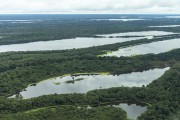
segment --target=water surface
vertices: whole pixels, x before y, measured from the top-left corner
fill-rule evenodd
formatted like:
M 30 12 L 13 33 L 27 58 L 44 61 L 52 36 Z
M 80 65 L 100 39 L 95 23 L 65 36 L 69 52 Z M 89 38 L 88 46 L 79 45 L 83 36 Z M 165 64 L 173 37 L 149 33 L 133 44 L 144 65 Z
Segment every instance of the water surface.
M 91 20 L 100 21 L 123 21 L 124 22 L 129 21 L 133 21 L 142 20 L 146 20 L 144 19 L 124 19 L 120 18 L 122 19 L 93 19 Z
M 144 38 L 152 39 L 155 36 L 159 36 L 175 34 L 171 32 L 157 31 L 143 31 L 139 32 L 135 32 L 119 33 L 100 35 L 96 35 L 102 37 L 100 38 L 88 37 L 84 38 L 80 38 L 66 39 L 61 40 L 43 41 L 36 42 L 17 44 L 5 45 L 1 45 L 0 48 L 0 52 L 19 51 L 34 51 L 53 50 L 60 50 L 71 49 L 84 48 L 96 46 L 111 44 L 124 42 L 134 40 L 138 40 Z M 122 36 L 130 36 L 132 37 L 125 38 Z M 118 38 L 116 37 L 119 36 Z M 134 37 L 131 36 L 136 36 Z M 113 39 L 112 37 L 113 35 Z
M 117 51 L 112 52 L 105 55 L 102 56 L 118 56 L 116 57 L 125 56 L 129 56 L 140 55 L 152 53 L 155 54 L 163 53 L 171 50 L 174 49 L 180 48 L 180 39 L 171 39 L 173 40 L 168 40 L 156 42 L 145 44 L 143 44 L 135 46 L 125 48 L 121 48 Z
M 170 28 L 176 27 L 180 27 L 180 25 L 165 25 L 161 26 L 148 26 L 150 27 L 154 28 L 152 27 L 157 28 L 165 28 L 172 27 Z
M 145 112 L 147 109 L 147 107 L 145 106 L 135 105 L 137 104 L 131 104 L 129 105 L 125 103 L 122 104 L 122 103 L 118 105 L 113 105 L 113 107 L 121 108 L 127 112 L 127 115 L 129 119 L 136 120 L 138 116 L 142 116 L 140 115 Z
M 81 38 L 67 39 L 61 40 L 45 41 L 26 43 L 20 44 L 2 45 L 0 47 L 0 52 L 18 51 L 33 51 L 50 50 L 61 50 L 77 48 L 83 48 L 97 46 L 109 44 L 118 43 L 128 41 L 140 39 L 145 37 L 140 37 L 122 38 L 96 38 L 90 37 L 88 38 Z
M 72 77 L 72 76 L 59 77 L 51 79 L 46 80 L 39 83 L 35 86 L 30 86 L 26 88 L 26 91 L 22 91 L 20 94 L 25 98 L 29 98 L 36 97 L 43 95 L 53 94 L 57 93 L 60 94 L 79 93 L 85 93 L 91 90 L 100 89 L 102 89 L 114 87 L 119 87 L 123 86 L 130 87 L 137 86 L 135 87 L 140 87 L 143 85 L 147 85 L 164 74 L 165 71 L 169 69 L 169 67 L 162 69 L 154 69 L 142 72 L 135 72 L 128 74 L 123 74 L 118 76 L 108 75 L 84 75 L 76 76 Z
M 166 16 L 166 18 L 180 18 L 180 16 Z
M 107 34 L 103 35 L 99 35 L 99 36 L 110 37 L 125 36 L 158 36 L 169 35 L 176 34 L 172 32 L 158 31 L 140 31 L 138 32 L 131 32 L 119 33 Z

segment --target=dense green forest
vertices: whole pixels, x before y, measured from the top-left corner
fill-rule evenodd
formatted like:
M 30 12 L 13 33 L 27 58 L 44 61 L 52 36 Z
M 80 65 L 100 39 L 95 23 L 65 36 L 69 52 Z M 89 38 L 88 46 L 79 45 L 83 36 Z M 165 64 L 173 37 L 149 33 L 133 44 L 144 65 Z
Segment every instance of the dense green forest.
M 77 106 L 103 106 L 107 104 L 107 103 L 112 104 L 117 101 L 122 102 L 143 103 L 148 105 L 148 110 L 141 116 L 137 119 L 144 120 L 158 120 L 156 119 L 165 120 L 170 120 L 171 116 L 175 114 L 180 109 L 179 100 L 179 95 L 180 89 L 179 91 L 180 82 L 179 84 L 180 72 L 180 62 L 178 62 L 172 66 L 170 70 L 165 73 L 162 77 L 154 81 L 146 87 L 134 87 L 130 88 L 126 87 L 122 87 L 106 89 L 96 90 L 90 91 L 86 94 L 76 94 L 58 95 L 56 94 L 52 95 L 48 95 L 30 99 L 25 100 L 7 99 L 1 96 L 0 105 L 1 119 L 13 119 L 15 116 L 19 119 L 27 118 L 25 119 L 43 119 L 43 117 L 49 119 L 52 117 L 59 115 L 59 111 L 57 105 L 65 106 L 65 108 L 70 105 Z M 121 118 L 124 113 L 116 108 L 122 115 L 118 118 Z M 70 116 L 75 114 L 77 110 L 74 110 Z M 54 113 L 47 116 L 46 112 Z M 54 107 L 56 108 L 53 112 L 49 107 L 54 109 Z M 108 116 L 112 118 L 117 117 L 115 112 L 116 116 Z M 106 112 L 102 114 L 106 117 Z M 79 114 L 74 116 L 78 118 Z M 66 118 L 66 114 L 62 115 Z M 99 109 L 104 109 L 100 107 Z M 106 109 L 111 109 L 110 107 Z M 85 112 L 84 110 L 80 112 Z M 109 111 L 108 114 L 112 110 Z M 82 113 L 83 115 L 86 113 Z M 91 114 L 89 113 L 87 116 Z M 98 116 L 93 116 L 96 117 Z
M 100 107 L 88 109 L 89 108 L 78 108 L 74 106 L 58 106 L 54 107 L 51 107 L 47 109 L 42 109 L 33 111 L 29 111 L 24 113 L 19 113 L 17 114 L 4 116 L 2 119 L 9 120 L 101 120 L 99 119 L 108 120 L 117 120 L 115 119 L 122 120 L 128 120 L 125 111 L 119 108 L 119 109 L 112 107 Z
M 155 120 L 161 116 L 162 119 L 170 117 L 179 109 L 178 105 L 179 105 L 178 101 L 179 74 L 180 67 L 179 63 L 177 63 L 180 59 L 179 49 L 173 50 L 166 53 L 162 53 L 157 55 L 152 54 L 129 57 L 97 57 L 98 54 L 105 52 L 102 45 L 101 47 L 96 47 L 72 50 L 55 51 L 33 52 L 18 52 L 2 53 L 0 54 L 1 64 L 1 74 L 0 72 L 1 80 L 1 87 L 0 112 L 2 116 L 2 119 L 11 119 L 17 116 L 18 120 L 20 118 L 33 116 L 36 117 L 36 112 L 28 114 L 24 113 L 23 112 L 35 109 L 59 105 L 72 105 L 76 106 L 80 105 L 84 106 L 91 105 L 100 105 L 104 103 L 112 103 L 115 101 L 123 102 L 142 103 L 147 103 L 148 107 L 148 111 L 143 114 L 139 119 L 145 119 L 145 120 L 150 118 Z M 85 96 L 85 94 L 49 95 L 25 100 L 7 99 L 6 100 L 6 96 L 9 96 L 15 93 L 18 93 L 25 88 L 30 84 L 49 78 L 66 74 L 70 74 L 86 72 L 108 72 L 112 74 L 119 74 L 132 72 L 137 71 L 141 71 L 159 67 L 166 67 L 168 66 L 174 66 L 164 76 L 159 79 L 148 86 L 140 88 L 135 87 L 131 88 L 125 87 L 106 89 L 108 90 L 96 90 L 88 92 Z M 58 110 L 56 111 L 53 115 L 58 114 Z M 44 116 L 38 116 L 40 120 Z M 44 109 L 43 112 L 45 112 L 48 110 Z M 163 109 L 166 112 L 162 112 Z M 166 81 L 171 80 L 168 82 Z
M 111 107 L 112 105 L 121 103 L 138 104 L 147 106 L 147 110 L 142 115 L 138 117 L 138 120 L 179 120 L 180 106 L 180 54 L 180 49 L 174 49 L 164 53 L 140 55 L 128 57 L 103 57 L 102 55 L 106 54 L 109 52 L 118 50 L 120 48 L 142 44 L 179 38 L 180 27 L 172 28 L 152 28 L 147 26 L 164 25 L 169 25 L 178 24 L 180 21 L 179 19 L 175 21 L 171 19 L 156 19 L 149 16 L 142 16 L 149 20 L 122 22 L 123 21 L 101 21 L 91 20 L 93 17 L 99 19 L 112 18 L 116 18 L 116 15 L 102 16 L 95 15 L 85 16 L 79 15 L 73 16 L 64 15 L 60 16 L 52 15 L 50 20 L 48 16 L 44 15 L 30 16 L 33 18 L 29 18 L 25 15 L 19 16 L 5 16 L 1 15 L 1 20 L 12 19 L 25 19 L 32 20 L 32 24 L 13 24 L 8 21 L 3 22 L 0 26 L 0 45 L 31 42 L 34 41 L 45 41 L 59 39 L 63 39 L 79 37 L 97 37 L 96 34 L 102 34 L 122 32 L 145 31 L 155 30 L 173 32 L 177 34 L 167 35 L 159 37 L 155 37 L 152 39 L 142 39 L 100 46 L 85 48 L 64 50 L 44 51 L 10 52 L 0 53 L 0 120 L 75 120 L 129 120 L 126 112 L 120 108 Z M 170 70 L 166 71 L 165 74 L 147 86 L 137 87 L 120 87 L 105 89 L 94 90 L 90 91 L 85 94 L 57 94 L 45 95 L 29 99 L 24 99 L 18 94 L 22 91 L 30 84 L 34 84 L 47 79 L 68 74 L 85 73 L 98 73 L 105 72 L 113 75 L 117 75 L 134 72 L 140 72 L 156 68 L 164 68 L 170 66 Z M 7 98 L 15 94 L 17 98 Z M 136 16 L 131 15 L 131 18 L 136 18 Z

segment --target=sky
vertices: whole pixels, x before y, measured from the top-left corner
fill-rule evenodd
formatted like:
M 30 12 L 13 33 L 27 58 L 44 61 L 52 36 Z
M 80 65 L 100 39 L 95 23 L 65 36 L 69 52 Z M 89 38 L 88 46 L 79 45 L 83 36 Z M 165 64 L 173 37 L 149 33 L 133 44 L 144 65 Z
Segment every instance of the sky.
M 180 12 L 180 0 L 0 0 L 0 14 L 25 14 L 29 13 L 38 14 L 69 14 L 75 14 L 73 13 L 82 14 L 88 13 L 93 14 L 144 14 L 179 14 Z

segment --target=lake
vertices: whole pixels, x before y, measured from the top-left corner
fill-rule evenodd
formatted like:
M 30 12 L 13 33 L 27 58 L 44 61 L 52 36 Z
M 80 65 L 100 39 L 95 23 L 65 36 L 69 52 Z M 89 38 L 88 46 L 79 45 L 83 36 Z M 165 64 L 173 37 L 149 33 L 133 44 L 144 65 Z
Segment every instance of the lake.
M 144 38 L 152 39 L 154 35 L 155 36 L 159 36 L 175 34 L 171 32 L 157 31 L 143 31 L 139 32 L 135 32 L 119 33 L 100 35 L 96 35 L 102 37 L 100 38 L 89 37 L 79 38 L 65 39 L 61 40 L 43 41 L 27 43 L 17 44 L 5 45 L 1 45 L 0 48 L 0 52 L 19 51 L 34 51 L 53 50 L 61 50 L 70 49 L 85 48 L 89 47 L 105 45 L 110 44 L 119 43 L 134 40 L 138 40 Z M 132 37 L 124 38 L 124 36 L 138 36 L 136 37 Z M 116 38 L 117 36 L 121 36 L 117 38 Z M 113 38 L 109 38 L 112 37 L 113 35 Z M 1 37 L 3 37 L 2 35 Z
M 180 27 L 180 25 L 165 25 L 161 26 L 148 26 L 153 28 L 153 27 L 157 28 L 155 27 L 160 28 L 167 28 L 171 27 L 169 28 L 174 27 Z
M 163 53 L 171 50 L 174 49 L 180 48 L 180 39 L 171 39 L 173 40 L 168 40 L 155 42 L 146 44 L 143 44 L 135 46 L 124 48 L 120 48 L 119 50 L 109 53 L 105 55 L 102 56 L 118 56 L 116 57 L 125 56 L 129 56 L 140 55 L 152 53 L 155 54 Z
M 136 120 L 138 116 L 139 116 L 147 110 L 147 107 L 146 106 L 142 106 L 134 104 L 131 104 L 121 103 L 118 105 L 113 105 L 113 107 L 121 108 L 127 112 L 127 115 L 129 119 Z
M 124 22 L 131 21 L 144 20 L 146 19 L 125 19 L 119 18 L 121 19 L 92 19 L 90 20 L 101 21 L 123 21 Z
M 18 51 L 34 51 L 51 50 L 61 50 L 77 48 L 85 48 L 90 47 L 103 45 L 117 43 L 128 41 L 140 39 L 145 37 L 139 37 L 121 38 L 98 38 L 88 37 L 86 38 L 77 38 L 69 39 L 59 40 L 47 41 L 43 41 L 27 43 L 20 44 L 2 45 L 0 47 L 0 52 Z
M 135 72 L 128 74 L 123 74 L 118 76 L 108 75 L 86 75 L 70 76 L 72 75 L 62 77 L 58 77 L 46 80 L 39 83 L 38 82 L 36 86 L 30 86 L 20 93 L 26 100 L 26 98 L 30 98 L 37 97 L 43 95 L 56 94 L 54 93 L 60 94 L 79 93 L 85 93 L 91 90 L 100 89 L 104 89 L 114 87 L 120 87 L 124 86 L 129 87 L 134 87 L 132 86 L 140 87 L 143 85 L 145 86 L 152 82 L 154 80 L 158 78 L 163 75 L 165 71 L 169 69 L 169 67 L 166 68 L 160 69 L 154 69 L 146 71 L 140 72 Z
M 103 35 L 97 35 L 99 36 L 108 37 L 106 38 L 113 37 L 118 37 L 121 36 L 119 37 L 126 36 L 147 36 L 145 37 L 150 36 L 158 36 L 169 35 L 176 34 L 172 32 L 158 31 L 140 31 L 138 32 L 132 32 L 118 33 L 109 34 Z

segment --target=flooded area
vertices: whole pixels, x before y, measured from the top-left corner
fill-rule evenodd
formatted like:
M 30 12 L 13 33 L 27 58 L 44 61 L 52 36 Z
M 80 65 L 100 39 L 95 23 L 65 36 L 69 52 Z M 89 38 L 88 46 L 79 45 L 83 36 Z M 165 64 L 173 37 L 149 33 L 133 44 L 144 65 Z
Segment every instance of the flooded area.
M 151 53 L 156 54 L 167 52 L 174 49 L 180 48 L 180 39 L 171 39 L 173 40 L 168 40 L 156 42 L 145 44 L 143 44 L 135 46 L 125 48 L 121 48 L 117 51 L 112 52 L 105 55 L 102 56 L 118 56 L 116 57 L 125 56 L 131 56 L 140 55 L 147 54 Z
M 173 27 L 171 28 L 176 27 L 180 27 L 180 25 L 165 25 L 161 26 L 150 26 L 148 27 L 157 28 L 164 28 Z
M 118 105 L 113 105 L 113 107 L 121 108 L 127 112 L 127 114 L 128 118 L 132 120 L 136 120 L 138 116 L 139 116 L 147 110 L 147 107 L 146 106 L 142 106 L 134 104 L 131 104 L 121 103 Z
M 145 37 L 150 36 L 158 36 L 169 35 L 176 34 L 172 32 L 158 31 L 140 31 L 138 32 L 132 32 L 118 33 L 108 34 L 104 35 L 100 35 L 98 36 L 108 37 L 106 38 L 111 37 L 116 37 L 131 36 L 147 36 Z
M 180 18 L 180 16 L 166 16 L 166 18 Z
M 10 22 L 13 24 L 24 24 L 22 23 L 26 24 L 35 23 L 33 22 Z
M 123 21 L 124 22 L 129 21 L 133 21 L 142 20 L 146 20 L 144 19 L 93 19 L 91 20 L 100 21 Z
M 34 20 L 0 20 L 2 22 L 23 22 L 32 21 L 36 21 Z
M 23 120 L 24 119 L 58 119 L 112 119 L 116 120 L 119 119 L 136 120 L 139 118 L 145 120 L 157 119 L 161 120 L 166 119 L 177 119 L 178 91 L 178 83 L 180 64 L 179 58 L 180 40 L 180 14 L 170 14 L 180 12 L 180 8 L 176 10 L 180 6 L 174 2 L 169 1 L 169 3 L 157 2 L 150 0 L 144 2 L 141 0 L 138 2 L 133 1 L 129 2 L 125 0 L 121 1 L 116 0 L 112 1 L 108 0 L 101 4 L 100 1 L 88 1 L 78 0 L 71 4 L 71 0 L 56 2 L 49 1 L 45 3 L 41 2 L 44 0 L 38 0 L 37 3 L 32 1 L 24 7 L 25 3 L 20 2 L 13 3 L 11 9 L 10 2 L 1 3 L 2 8 L 0 18 L 0 58 L 1 62 L 0 67 L 0 120 L 15 119 Z M 33 52 L 25 52 L 27 51 L 35 51 Z
M 145 37 L 140 37 L 122 38 L 96 38 L 91 37 L 87 38 L 79 38 L 67 39 L 61 40 L 45 41 L 35 42 L 19 44 L 4 45 L 0 46 L 0 52 L 18 51 L 34 51 L 51 50 L 61 50 L 70 49 L 85 48 L 90 47 L 103 45 L 117 43 L 128 41 L 140 39 L 144 38 Z
M 100 35 L 96 35 L 100 37 L 93 38 L 95 37 L 91 37 L 77 38 L 58 40 L 46 41 L 42 41 L 26 43 L 19 44 L 3 45 L 0 46 L 0 52 L 19 51 L 35 51 L 52 50 L 61 50 L 70 49 L 85 48 L 89 47 L 105 45 L 110 44 L 119 43 L 134 40 L 138 40 L 144 38 L 151 39 L 155 36 L 171 35 L 175 33 L 170 32 L 158 31 L 142 31 L 140 32 L 133 32 L 119 33 Z M 129 36 L 130 37 L 125 37 L 125 36 Z M 24 20 L 23 22 L 25 22 Z
M 108 75 L 81 75 L 60 77 L 49 79 L 33 85 L 31 85 L 24 90 L 26 91 L 22 91 L 20 94 L 26 99 L 26 98 L 30 98 L 37 97 L 42 95 L 55 94 L 55 93 L 59 94 L 78 93 L 85 93 L 91 90 L 99 89 L 103 89 L 115 87 L 120 87 L 124 86 L 129 87 L 135 87 L 133 86 L 139 87 L 145 86 L 149 84 L 154 80 L 165 74 L 163 73 L 169 69 L 169 67 L 166 68 L 160 69 L 154 69 L 146 71 L 140 72 L 135 72 L 128 74 L 123 74 L 118 76 Z

